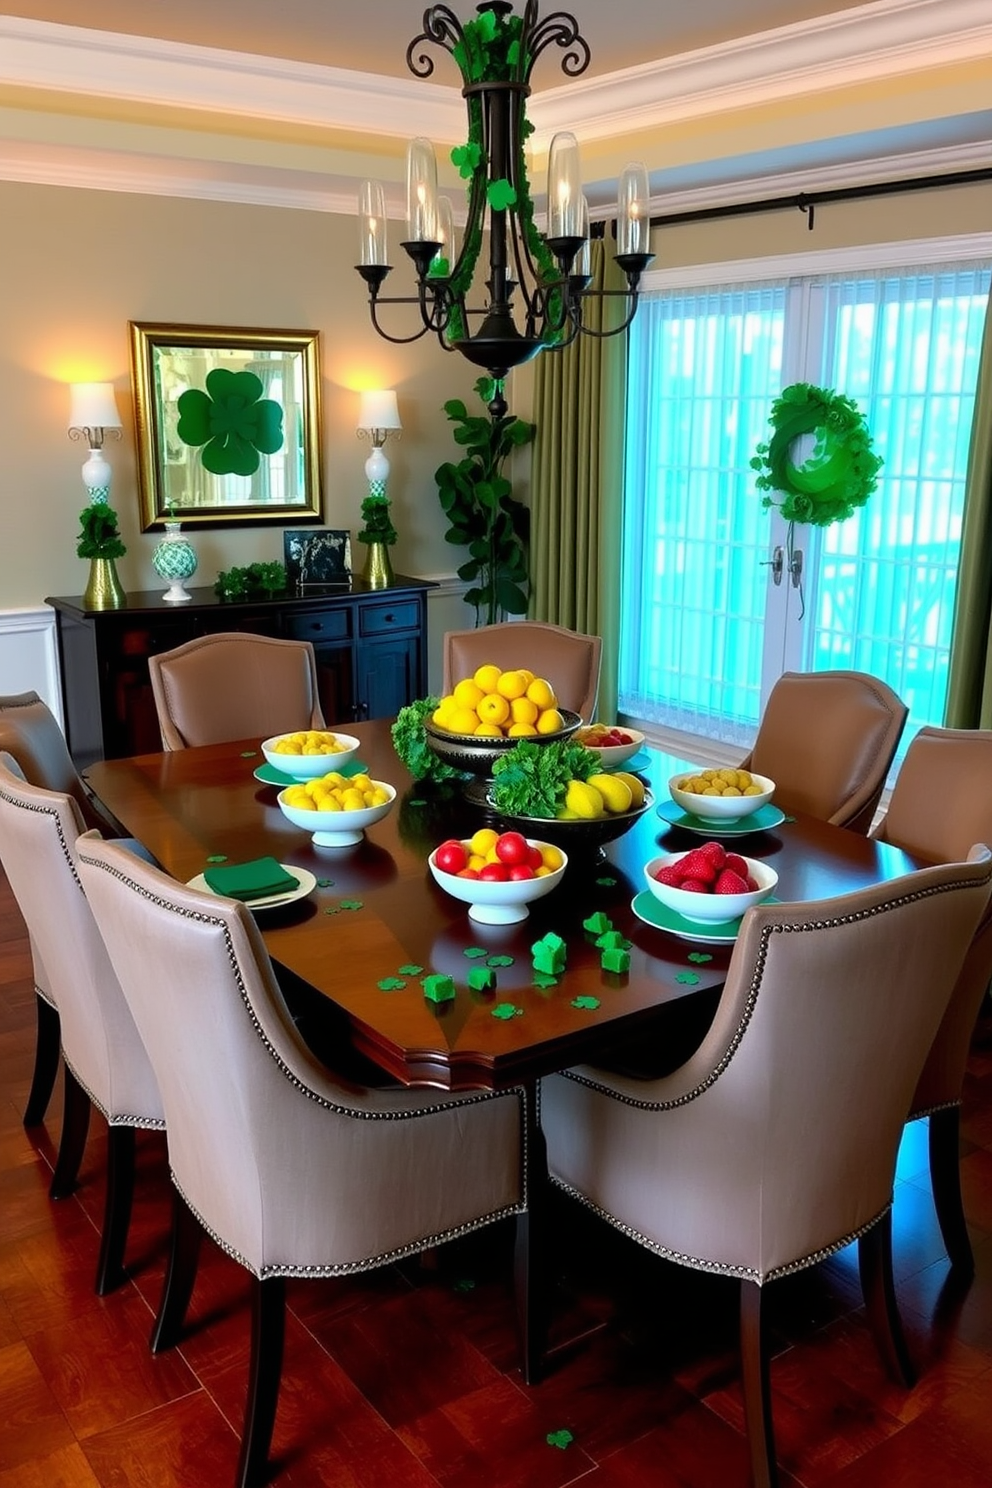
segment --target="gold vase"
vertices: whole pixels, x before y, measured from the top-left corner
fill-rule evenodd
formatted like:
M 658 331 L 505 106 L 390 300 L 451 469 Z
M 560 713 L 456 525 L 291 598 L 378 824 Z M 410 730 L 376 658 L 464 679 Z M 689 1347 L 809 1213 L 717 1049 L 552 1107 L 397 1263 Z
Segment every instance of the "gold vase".
M 126 602 L 126 595 L 122 587 L 117 574 L 114 559 L 109 557 L 96 557 L 91 559 L 91 564 L 89 578 L 83 597 L 84 608 L 92 610 L 102 610 L 122 607 Z
M 393 582 L 394 577 L 387 544 L 379 540 L 367 544 L 367 555 L 362 577 L 371 589 L 380 589 L 390 586 Z

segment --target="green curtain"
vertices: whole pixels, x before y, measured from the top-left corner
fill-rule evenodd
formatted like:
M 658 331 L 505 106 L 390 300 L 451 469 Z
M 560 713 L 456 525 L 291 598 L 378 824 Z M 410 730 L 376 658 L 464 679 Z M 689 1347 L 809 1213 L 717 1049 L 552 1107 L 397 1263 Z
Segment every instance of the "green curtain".
M 992 729 L 992 300 L 991 296 L 985 326 L 976 392 L 975 407 L 967 473 L 961 547 L 945 721 L 948 727 Z
M 531 493 L 531 617 L 603 637 L 603 653 L 598 716 L 612 721 L 616 715 L 620 606 L 620 562 L 626 357 L 626 334 L 602 339 L 581 334 L 564 352 L 542 352 L 536 367 L 534 409 L 536 426 Z M 593 286 L 619 290 L 626 282 L 601 239 L 591 243 Z M 586 323 L 599 331 L 622 322 L 625 298 L 588 299 Z

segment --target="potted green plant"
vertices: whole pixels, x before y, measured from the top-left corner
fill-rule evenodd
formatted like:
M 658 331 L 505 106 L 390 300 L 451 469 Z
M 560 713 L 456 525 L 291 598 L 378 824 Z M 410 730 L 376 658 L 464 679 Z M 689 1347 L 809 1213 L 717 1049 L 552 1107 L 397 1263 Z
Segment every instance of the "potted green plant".
M 458 576 L 471 584 L 464 598 L 476 608 L 477 623 L 493 624 L 506 615 L 527 612 L 529 510 L 512 496 L 512 485 L 502 472 L 510 453 L 534 439 L 535 426 L 511 415 L 488 412 L 484 415 L 470 415 L 461 399 L 446 401 L 444 411 L 455 426 L 454 439 L 466 451 L 460 462 L 444 462 L 435 474 L 441 505 L 451 525 L 445 535 L 446 542 L 469 548 L 469 560 L 458 569 Z M 476 382 L 475 389 L 483 403 L 493 402 L 494 380 L 483 377 Z
M 124 604 L 126 597 L 116 572 L 115 560 L 127 552 L 119 531 L 117 514 L 107 501 L 94 501 L 84 508 L 80 515 L 80 532 L 77 539 L 77 556 L 91 560 L 89 579 L 83 597 L 84 606 L 89 609 L 115 608 Z

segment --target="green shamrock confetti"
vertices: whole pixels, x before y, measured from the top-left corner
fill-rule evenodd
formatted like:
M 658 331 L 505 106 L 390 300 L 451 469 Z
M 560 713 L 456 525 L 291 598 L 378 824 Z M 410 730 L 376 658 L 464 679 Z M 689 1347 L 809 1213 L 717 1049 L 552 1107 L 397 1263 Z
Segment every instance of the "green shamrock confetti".
M 352 910 L 357 911 L 364 907 L 362 899 L 342 899 L 340 902 L 340 908 L 347 910 Z
M 675 980 L 678 984 L 687 985 L 695 985 L 699 983 L 700 979 L 696 973 L 687 971 L 676 973 Z
M 427 804 L 425 799 L 421 798 L 412 798 L 407 803 L 409 807 L 422 807 Z
M 713 959 L 711 954 L 702 952 L 690 952 L 687 959 L 691 962 L 699 964 L 707 963 Z
M 495 211 L 504 210 L 513 206 L 517 200 L 517 192 L 510 182 L 504 178 L 489 182 L 487 190 L 487 197 L 490 207 Z
M 212 854 L 207 859 L 208 864 L 219 864 L 227 861 L 227 855 L 223 854 Z
M 450 153 L 450 157 L 463 179 L 470 179 L 481 159 L 481 147 L 476 143 L 470 142 L 463 145 L 454 147 Z
M 487 957 L 487 965 L 494 968 L 511 966 L 514 962 L 514 957 L 509 955 L 501 954 Z
M 558 983 L 559 978 L 553 975 L 544 972 L 536 971 L 533 976 L 533 982 L 536 987 L 543 990 L 556 986 Z
M 249 750 L 242 751 L 240 757 L 245 759 L 256 758 L 258 754 L 258 750 L 251 749 Z
M 378 981 L 377 985 L 380 990 L 387 991 L 401 990 L 407 986 L 406 982 L 402 979 L 398 977 L 386 977 Z
M 608 916 L 600 911 L 596 911 L 583 922 L 583 928 L 591 934 L 598 935 L 612 929 L 612 923 Z
M 597 886 L 608 887 L 612 887 L 616 886 L 617 882 L 616 878 L 607 876 L 596 879 Z
M 546 1441 L 548 1445 L 564 1450 L 575 1440 L 572 1432 L 566 1428 L 562 1428 L 548 1433 L 546 1437 Z
M 462 1278 L 455 1281 L 452 1289 L 457 1293 L 468 1293 L 475 1289 L 476 1283 L 474 1279 L 470 1278 Z
M 398 969 L 398 974 L 402 976 L 419 976 L 423 971 L 423 967 L 414 963 L 410 963 L 402 965 Z
M 594 1010 L 600 1006 L 600 1000 L 594 996 L 588 995 L 579 995 L 572 1000 L 571 1007 L 581 1010 Z
M 506 1021 L 517 1016 L 523 1015 L 523 1009 L 518 1007 L 511 1003 L 501 1003 L 494 1007 L 491 1011 L 492 1016 L 501 1020 Z
M 322 912 L 326 915 L 335 915 L 339 913 L 339 906 L 335 905 L 333 906 L 326 906 Z
M 489 953 L 486 949 L 479 947 L 472 947 L 464 950 L 463 954 L 470 959 L 476 959 L 482 957 L 487 957 Z

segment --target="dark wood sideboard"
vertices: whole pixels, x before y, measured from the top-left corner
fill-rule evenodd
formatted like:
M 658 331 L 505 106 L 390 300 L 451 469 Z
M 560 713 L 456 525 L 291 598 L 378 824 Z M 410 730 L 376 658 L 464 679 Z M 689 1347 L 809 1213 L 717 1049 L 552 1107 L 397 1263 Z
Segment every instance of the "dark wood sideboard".
M 119 758 L 160 750 L 161 744 L 146 660 L 198 636 L 223 631 L 247 631 L 276 637 L 310 640 L 316 652 L 322 708 L 329 725 L 395 715 L 402 706 L 427 692 L 427 594 L 433 584 L 397 575 L 389 588 L 371 589 L 356 575 L 348 587 L 249 601 L 221 601 L 210 589 L 194 589 L 189 604 L 167 604 L 158 593 L 132 593 L 123 607 L 98 611 L 84 609 L 82 597 L 50 597 L 46 601 L 55 611 L 65 730 L 72 757 L 80 770 L 101 758 Z

